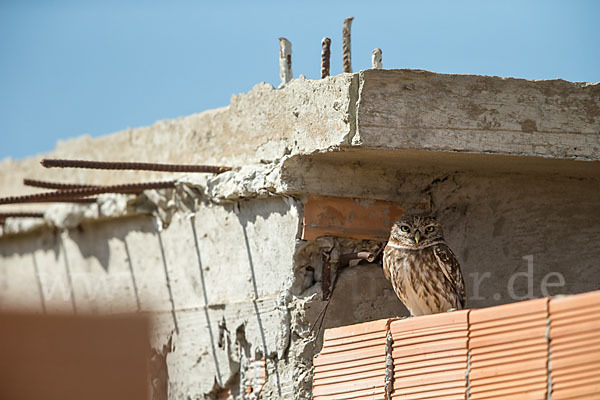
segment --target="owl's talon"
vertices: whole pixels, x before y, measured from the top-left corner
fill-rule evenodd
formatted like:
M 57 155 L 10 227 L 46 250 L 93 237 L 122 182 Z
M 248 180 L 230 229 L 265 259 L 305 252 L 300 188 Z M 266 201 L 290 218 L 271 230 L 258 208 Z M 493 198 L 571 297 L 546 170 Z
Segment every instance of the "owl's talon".
M 445 312 L 451 312 L 459 310 L 456 308 L 450 308 L 452 309 L 449 309 Z

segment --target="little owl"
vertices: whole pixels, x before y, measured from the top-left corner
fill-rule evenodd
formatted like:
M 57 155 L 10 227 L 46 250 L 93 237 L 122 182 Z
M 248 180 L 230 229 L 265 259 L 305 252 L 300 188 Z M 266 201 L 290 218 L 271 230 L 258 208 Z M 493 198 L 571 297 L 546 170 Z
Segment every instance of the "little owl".
M 441 225 L 434 217 L 420 214 L 413 214 L 404 216 L 393 225 L 388 243 L 384 250 L 383 263 L 383 269 L 386 277 L 391 283 L 396 294 L 413 316 L 417 316 L 443 312 L 453 309 L 463 309 L 465 305 L 465 291 L 463 279 L 458 260 L 454 254 L 445 242 Z

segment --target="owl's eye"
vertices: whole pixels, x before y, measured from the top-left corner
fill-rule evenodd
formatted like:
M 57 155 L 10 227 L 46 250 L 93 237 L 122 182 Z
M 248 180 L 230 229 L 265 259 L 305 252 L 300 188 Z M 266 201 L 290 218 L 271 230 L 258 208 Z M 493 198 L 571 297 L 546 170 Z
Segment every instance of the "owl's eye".
M 402 226 L 400 227 L 402 228 L 400 228 L 402 232 L 409 232 L 410 230 L 410 228 L 408 226 L 404 225 Z
M 434 231 L 435 230 L 434 226 L 428 226 L 427 228 L 426 226 L 425 232 L 430 233 Z

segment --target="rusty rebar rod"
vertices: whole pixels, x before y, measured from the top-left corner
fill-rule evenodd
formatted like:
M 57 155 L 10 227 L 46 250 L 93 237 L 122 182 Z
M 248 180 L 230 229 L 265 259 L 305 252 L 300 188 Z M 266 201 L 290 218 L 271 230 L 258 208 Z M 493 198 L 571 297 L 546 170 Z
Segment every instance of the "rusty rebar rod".
M 5 204 L 30 203 L 64 201 L 84 201 L 88 200 L 80 198 L 105 193 L 112 193 L 131 194 L 140 193 L 145 190 L 156 189 L 175 188 L 175 181 L 166 181 L 164 182 L 157 182 L 129 184 L 115 185 L 76 189 L 63 190 L 19 196 L 0 198 L 0 205 Z
M 330 74 L 330 57 L 331 53 L 330 49 L 331 43 L 331 39 L 327 37 L 322 38 L 321 68 L 321 79 L 327 78 Z
M 331 263 L 339 263 L 339 267 L 336 273 L 336 277 L 337 277 L 339 270 L 348 266 L 350 261 L 355 260 L 366 260 L 370 262 L 374 261 L 376 254 L 365 251 L 350 253 L 340 255 L 338 259 L 331 259 L 328 253 L 324 252 L 322 256 L 323 263 L 322 276 L 322 296 L 323 300 L 329 300 L 333 292 L 335 284 L 335 278 L 332 283 L 331 276 Z
M 60 190 L 79 189 L 86 188 L 99 187 L 98 185 L 78 184 L 62 183 L 43 181 L 25 178 L 22 183 L 26 186 L 36 187 L 40 188 Z
M 71 203 L 94 203 L 97 201 L 97 197 L 67 197 L 65 198 L 53 200 L 45 201 L 43 202 L 50 202 Z
M 44 213 L 40 212 L 3 212 L 1 213 L 0 214 L 0 220 L 4 220 L 7 218 L 42 218 L 44 217 Z
M 321 284 L 322 296 L 322 300 L 328 300 L 330 296 L 331 290 L 331 265 L 330 260 L 329 253 L 323 251 L 322 258 L 323 263 L 322 272 L 322 280 Z
M 26 196 L 15 196 L 0 198 L 0 205 L 7 204 L 39 203 L 76 203 L 89 204 L 96 203 L 98 197 L 87 197 L 71 196 L 67 195 L 63 197 L 57 196 L 54 198 L 34 200 L 21 201 L 20 198 Z M 13 201 L 14 198 L 17 201 Z
M 231 167 L 219 166 L 197 165 L 173 164 L 148 163 L 136 162 L 113 162 L 99 161 L 77 160 L 53 159 L 43 159 L 40 164 L 46 168 L 80 168 L 93 169 L 116 170 L 141 170 L 152 171 L 177 172 L 220 173 L 231 170 Z
M 39 194 L 33 194 L 35 195 L 16 196 L 6 197 L 0 198 L 0 205 L 9 204 L 36 203 L 95 203 L 98 199 L 95 197 L 83 197 L 70 195 L 66 195 L 60 196 L 58 195 L 47 198 L 36 198 Z M 57 192 L 47 192 L 43 194 L 55 193 Z M 30 197 L 36 196 L 33 198 Z
M 350 253 L 340 255 L 337 260 L 331 260 L 329 253 L 323 252 L 322 256 L 323 263 L 322 276 L 322 300 L 327 302 L 317 317 L 311 328 L 312 332 L 317 326 L 317 337 L 319 334 L 323 323 L 326 316 L 327 310 L 332 300 L 334 291 L 341 269 L 347 267 L 350 261 L 358 259 L 373 262 L 377 255 L 366 251 Z M 332 280 L 331 279 L 331 262 L 339 262 L 340 264 Z
M 343 26 L 343 72 L 352 73 L 351 56 L 351 28 L 353 17 L 350 17 L 345 19 Z

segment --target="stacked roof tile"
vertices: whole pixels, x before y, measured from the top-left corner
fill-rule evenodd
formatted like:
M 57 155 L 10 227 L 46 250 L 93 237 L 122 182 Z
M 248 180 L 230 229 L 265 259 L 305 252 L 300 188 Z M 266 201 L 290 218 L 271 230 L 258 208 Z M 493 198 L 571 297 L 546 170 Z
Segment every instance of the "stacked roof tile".
M 561 298 L 551 299 L 549 304 L 550 318 L 550 338 L 551 342 L 550 351 L 550 363 L 552 390 L 552 399 L 556 400 L 571 399 L 600 399 L 600 334 L 600 291 Z
M 401 320 L 392 322 L 390 326 L 392 339 L 393 375 L 393 389 L 391 399 L 436 399 L 445 400 L 464 399 L 466 394 L 466 384 L 465 375 L 467 371 L 468 351 L 467 345 L 468 337 L 468 311 L 459 311 L 448 313 Z
M 470 361 L 469 384 L 470 398 L 474 400 L 483 399 L 515 399 L 524 400 L 533 399 L 546 400 L 548 377 L 547 371 L 548 353 L 547 324 L 548 320 L 548 298 L 533 300 L 476 310 L 472 310 L 469 317 L 470 329 L 469 339 Z
M 366 399 L 399 400 L 435 399 L 448 400 L 540 399 L 569 400 L 600 399 L 600 337 L 596 332 L 600 330 L 600 290 L 579 295 L 549 299 L 545 298 L 475 310 L 466 310 L 398 320 L 383 320 L 326 330 L 322 352 L 314 360 L 313 395 L 316 400 Z
M 338 400 L 347 399 L 360 400 L 381 399 L 385 398 L 386 355 L 386 341 L 390 319 L 377 321 L 326 330 L 324 336 L 324 344 L 321 352 L 314 360 L 313 396 L 314 400 Z

